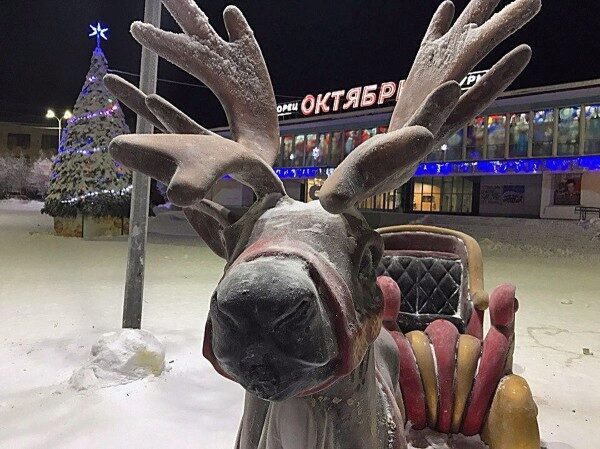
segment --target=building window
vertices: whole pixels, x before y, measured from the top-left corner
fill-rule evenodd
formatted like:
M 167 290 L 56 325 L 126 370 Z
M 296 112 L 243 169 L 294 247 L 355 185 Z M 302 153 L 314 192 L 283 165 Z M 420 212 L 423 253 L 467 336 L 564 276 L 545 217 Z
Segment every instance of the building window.
M 320 140 L 318 134 L 308 134 L 306 137 L 306 143 L 305 166 L 316 166 L 321 161 L 322 157 L 322 150 L 320 146 Z
M 446 146 L 445 155 L 445 161 L 462 160 L 463 158 L 463 139 L 464 129 L 460 129 L 448 139 Z
M 349 155 L 354 149 L 377 133 L 377 128 L 371 128 L 369 129 L 363 129 L 348 131 L 345 132 L 345 139 L 344 152 L 345 156 Z
M 581 193 L 581 174 L 562 174 L 560 175 L 554 175 L 552 180 L 553 184 L 554 198 L 554 205 L 580 205 Z
M 400 190 L 394 190 L 389 192 L 370 197 L 363 201 L 358 205 L 359 209 L 373 210 L 384 211 L 394 211 L 400 209 L 400 201 L 401 195 Z
M 585 106 L 585 125 L 586 129 L 585 136 L 585 145 L 584 150 L 586 154 L 600 154 L 600 105 Z
M 443 144 L 435 149 L 427 156 L 426 160 L 429 161 L 442 161 L 444 160 L 445 152 L 447 149 L 447 144 Z
M 525 157 L 528 155 L 529 139 L 529 129 L 530 131 L 529 117 L 529 113 L 510 114 L 509 145 L 509 157 Z
M 473 182 L 469 179 L 462 177 L 424 177 L 415 179 L 414 183 L 412 212 L 436 212 L 462 214 L 468 214 L 472 213 L 473 203 Z
M 344 145 L 344 157 L 348 156 L 354 149 L 357 145 L 356 142 L 358 139 L 358 131 L 345 131 L 344 136 L 345 134 Z
M 48 134 L 42 134 L 41 139 L 41 149 L 44 150 L 56 150 L 57 148 L 58 143 L 57 136 Z
M 550 109 L 535 112 L 533 130 L 533 144 L 532 153 L 534 157 L 543 156 L 552 156 L 552 151 L 554 128 L 554 110 Z
M 487 159 L 501 159 L 505 157 L 506 135 L 506 116 L 502 115 L 492 115 L 488 117 L 488 132 Z
M 413 211 L 424 212 L 441 212 L 442 196 L 442 178 L 438 177 L 428 177 L 426 178 L 417 178 L 414 183 L 413 206 Z
M 304 135 L 296 135 L 294 141 L 294 151 L 293 166 L 304 166 L 304 158 L 306 151 L 306 140 Z
M 9 133 L 7 140 L 7 149 L 17 152 L 27 150 L 30 148 L 31 136 L 30 134 L 15 134 Z
M 294 140 L 293 136 L 283 136 L 282 141 L 282 150 L 283 158 L 282 165 L 285 167 L 289 167 L 294 166 L 294 160 L 295 156 L 293 152 L 293 146 Z
M 466 146 L 467 154 L 466 152 L 467 159 L 478 160 L 483 158 L 483 153 L 485 133 L 485 121 L 484 117 L 477 117 L 472 124 L 467 127 L 467 137 Z
M 579 143 L 580 127 L 579 123 L 580 111 L 580 107 L 567 107 L 559 110 L 558 121 L 558 138 L 557 155 L 573 155 L 579 153 Z
M 330 165 L 337 166 L 342 160 L 344 152 L 344 148 L 343 133 L 341 132 L 333 132 L 331 139 L 331 154 Z

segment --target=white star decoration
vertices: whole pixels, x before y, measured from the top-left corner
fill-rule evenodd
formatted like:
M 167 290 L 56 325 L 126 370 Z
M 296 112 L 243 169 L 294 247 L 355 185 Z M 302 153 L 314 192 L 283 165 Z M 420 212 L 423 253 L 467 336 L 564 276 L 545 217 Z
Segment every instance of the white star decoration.
M 101 24 L 98 22 L 96 26 L 90 25 L 89 26 L 92 31 L 89 35 L 89 37 L 96 37 L 98 45 L 99 45 L 100 41 L 100 37 L 101 38 L 105 40 L 108 40 L 106 33 L 107 33 L 109 29 L 107 28 L 102 28 Z

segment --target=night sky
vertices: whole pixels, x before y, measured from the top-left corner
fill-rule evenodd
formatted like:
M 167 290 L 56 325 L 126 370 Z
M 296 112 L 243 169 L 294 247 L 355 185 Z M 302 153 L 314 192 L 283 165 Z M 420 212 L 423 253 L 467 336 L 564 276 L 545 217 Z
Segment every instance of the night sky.
M 254 30 L 268 65 L 279 102 L 306 94 L 402 79 L 406 76 L 430 18 L 441 0 L 375 0 L 369 1 L 267 0 L 238 0 L 233 3 L 241 8 Z M 110 27 L 110 41 L 102 43 L 111 68 L 139 74 L 140 47 L 128 33 L 129 23 L 143 17 L 143 0 L 2 0 L 0 12 L 0 120 L 28 122 L 42 121 L 46 109 L 51 106 L 59 112 L 72 107 L 83 83 L 95 41 L 87 37 L 90 24 L 99 20 Z M 504 53 L 520 43 L 529 43 L 534 51 L 532 62 L 512 88 L 530 87 L 600 78 L 600 40 L 596 35 L 600 10 L 597 0 L 543 0 L 542 12 L 528 25 L 509 39 L 479 65 L 479 69 L 487 68 Z M 159 82 L 157 91 L 207 127 L 227 124 L 218 102 L 207 89 Z M 198 0 L 219 33 L 226 36 L 221 15 L 228 2 L 217 0 Z M 163 60 L 159 67 L 159 78 L 194 83 L 198 81 Z M 168 12 L 163 9 L 163 29 L 179 30 Z M 467 1 L 456 0 L 457 11 L 462 11 Z M 125 77 L 136 84 L 137 78 Z M 500 7 L 510 2 L 503 0 Z

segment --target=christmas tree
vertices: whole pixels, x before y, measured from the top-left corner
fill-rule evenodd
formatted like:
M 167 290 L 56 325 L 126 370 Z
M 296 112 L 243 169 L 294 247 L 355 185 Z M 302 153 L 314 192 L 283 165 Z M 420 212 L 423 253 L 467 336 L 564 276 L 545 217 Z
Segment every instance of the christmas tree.
M 113 138 L 119 135 L 129 133 L 121 107 L 105 86 L 103 79 L 107 72 L 107 61 L 100 44 L 101 38 L 106 39 L 106 29 L 97 24 L 90 35 L 96 37 L 96 45 L 91 60 L 91 65 L 81 92 L 74 106 L 73 115 L 68 121 L 62 133 L 58 153 L 54 158 L 50 179 L 50 184 L 42 212 L 55 217 L 71 217 L 80 214 L 96 217 L 107 216 L 128 217 L 131 185 L 131 173 L 113 159 L 108 152 L 108 145 Z

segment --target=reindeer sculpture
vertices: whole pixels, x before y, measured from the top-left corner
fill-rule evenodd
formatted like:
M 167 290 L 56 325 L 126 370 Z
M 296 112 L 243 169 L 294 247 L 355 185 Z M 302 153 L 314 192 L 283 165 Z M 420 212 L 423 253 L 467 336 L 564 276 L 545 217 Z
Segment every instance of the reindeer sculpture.
M 324 183 L 318 201 L 307 204 L 290 199 L 271 166 L 277 158 L 279 133 L 275 99 L 267 68 L 252 31 L 239 9 L 229 6 L 223 13 L 229 41 L 220 38 L 193 0 L 162 0 L 184 32 L 176 35 L 136 21 L 130 31 L 140 43 L 202 80 L 220 99 L 227 116 L 234 140 L 229 140 L 209 132 L 159 96 L 147 96 L 119 77 L 108 75 L 105 81 L 116 96 L 137 113 L 152 121 L 165 134 L 119 136 L 111 142 L 110 153 L 125 165 L 168 184 L 168 198 L 183 209 L 189 221 L 214 252 L 226 260 L 225 272 L 211 299 L 203 351 L 218 373 L 242 385 L 247 391 L 236 449 L 342 449 L 406 448 L 405 421 L 410 420 L 418 429 L 427 426 L 449 433 L 481 434 L 493 449 L 539 448 L 536 409 L 526 382 L 505 368 L 515 304 L 513 291 L 503 292 L 501 305 L 492 316 L 492 342 L 474 337 L 466 344 L 457 344 L 457 330 L 447 321 L 434 321 L 423 333 L 411 335 L 411 347 L 393 321 L 401 298 L 385 278 L 376 279 L 376 270 L 384 250 L 382 237 L 369 227 L 354 205 L 366 198 L 395 188 L 410 179 L 417 164 L 437 145 L 480 113 L 516 78 L 530 60 L 530 48 L 522 44 L 502 58 L 475 86 L 462 95 L 458 82 L 497 45 L 531 19 L 540 10 L 540 0 L 516 0 L 488 20 L 500 0 L 473 0 L 453 25 L 454 4 L 445 0 L 436 11 L 400 94 L 387 133 L 373 137 L 354 150 Z M 258 199 L 240 219 L 205 197 L 215 182 L 227 174 L 253 189 Z M 453 391 L 465 399 L 451 421 Z M 424 402 L 424 393 L 436 399 Z

